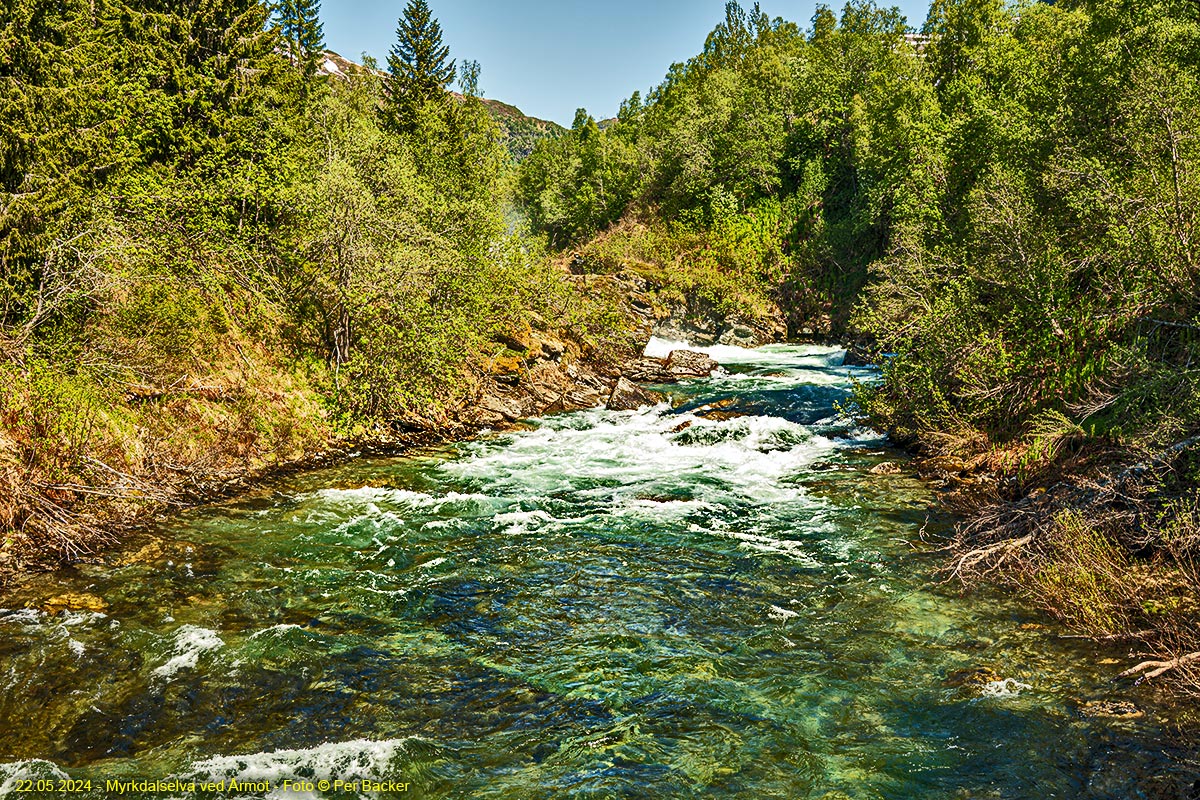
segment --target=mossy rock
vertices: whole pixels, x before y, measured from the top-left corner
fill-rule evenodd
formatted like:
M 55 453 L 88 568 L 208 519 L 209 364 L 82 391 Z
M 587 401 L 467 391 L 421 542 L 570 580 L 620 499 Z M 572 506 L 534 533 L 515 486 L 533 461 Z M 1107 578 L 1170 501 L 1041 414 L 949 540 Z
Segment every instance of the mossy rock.
M 1123 700 L 1093 700 L 1085 703 L 1081 706 L 1080 711 L 1084 716 L 1094 718 L 1123 719 L 1134 719 L 1144 717 L 1144 712 L 1131 702 Z
M 78 612 L 82 611 L 98 613 L 105 613 L 109 606 L 104 599 L 92 594 L 70 592 L 52 597 L 40 603 L 38 607 L 43 611 L 49 614 L 57 614 L 64 611 Z
M 982 687 L 1002 680 L 1001 676 L 994 670 L 988 667 L 977 667 L 958 670 L 949 674 L 944 681 L 945 685 L 954 687 L 975 688 Z

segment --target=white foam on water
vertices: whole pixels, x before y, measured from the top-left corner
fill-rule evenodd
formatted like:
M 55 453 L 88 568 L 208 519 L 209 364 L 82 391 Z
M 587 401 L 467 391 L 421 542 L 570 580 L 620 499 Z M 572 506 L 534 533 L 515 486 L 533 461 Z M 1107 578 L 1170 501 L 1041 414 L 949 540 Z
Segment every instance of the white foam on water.
M 567 487 L 594 485 L 580 490 L 585 496 L 616 500 L 644 494 L 661 494 L 662 481 L 685 477 L 695 499 L 710 502 L 736 496 L 756 504 L 794 500 L 804 493 L 796 487 L 782 485 L 779 480 L 838 446 L 833 441 L 814 435 L 803 426 L 776 417 L 746 417 L 716 422 L 689 416 L 668 416 L 658 413 L 592 411 L 579 413 L 593 424 L 581 427 L 552 420 L 535 431 L 518 434 L 503 443 L 477 442 L 473 456 L 444 464 L 441 469 L 457 477 L 476 480 L 496 486 L 490 493 L 548 496 Z M 692 422 L 690 427 L 677 433 L 672 430 L 684 422 Z
M 799 613 L 791 610 L 780 607 L 775 605 L 771 605 L 768 614 L 773 619 L 785 622 L 790 619 L 799 617 Z
M 356 516 L 340 524 L 332 531 L 332 535 L 349 539 L 353 539 L 363 535 L 362 526 L 368 526 L 375 534 L 397 532 L 405 526 L 405 520 L 389 511 L 382 511 L 371 503 L 366 513 Z
M 698 500 L 636 498 L 622 501 L 611 511 L 616 516 L 662 522 L 681 519 L 696 513 L 715 510 L 714 504 Z
M 199 782 L 227 782 L 235 779 L 239 782 L 270 782 L 276 790 L 270 797 L 283 797 L 281 784 L 286 779 L 294 780 L 299 776 L 311 776 L 310 780 L 351 781 L 364 779 L 381 780 L 392 774 L 400 767 L 411 743 L 420 740 L 417 736 L 408 738 L 378 741 L 362 740 L 325 743 L 309 749 L 284 750 L 246 755 L 217 756 L 195 763 L 181 779 Z M 305 797 L 303 794 L 287 793 L 288 798 Z
M 392 513 L 381 509 L 380 505 L 400 506 L 415 509 L 439 510 L 447 505 L 456 503 L 492 505 L 496 499 L 483 494 L 450 492 L 444 495 L 437 495 L 396 488 L 366 486 L 355 489 L 322 489 L 305 496 L 306 499 L 315 499 L 327 504 L 338 505 L 358 509 L 365 507 L 367 515 L 379 517 Z
M 30 608 L 13 611 L 6 609 L 0 609 L 0 613 L 4 613 L 6 615 L 0 618 L 0 624 L 16 624 L 26 626 L 41 625 L 47 615 L 39 610 Z
M 644 356 L 656 358 L 667 358 L 673 351 L 682 350 L 703 353 L 723 365 L 752 365 L 789 367 L 819 367 L 839 366 L 844 359 L 846 352 L 844 348 L 816 345 L 770 345 L 760 348 L 752 349 L 720 344 L 708 346 L 695 345 L 684 342 L 652 337 L 645 348 Z
M 508 526 L 508 531 L 512 533 L 520 533 L 535 529 L 547 523 L 559 521 L 554 517 L 541 509 L 531 511 L 516 511 L 500 513 L 493 517 L 493 523 L 503 526 Z
M 302 630 L 302 626 L 295 624 L 278 624 L 267 628 L 259 630 L 250 635 L 252 639 L 270 635 L 281 635 L 289 631 L 296 630 Z
M 1012 679 L 1003 679 L 989 682 L 981 687 L 980 692 L 980 698 L 1006 698 L 1018 696 L 1023 691 L 1032 689 L 1032 686 Z
M 801 543 L 742 531 L 736 531 L 723 534 L 729 537 L 738 540 L 744 548 L 768 554 L 784 556 L 804 566 L 812 568 L 818 568 L 822 566 L 822 562 L 813 556 Z
M 176 631 L 173 648 L 173 656 L 163 665 L 153 670 L 152 674 L 157 677 L 169 679 L 183 669 L 194 669 L 198 664 L 200 656 L 204 653 L 224 647 L 224 643 L 215 631 L 191 625 L 185 625 Z

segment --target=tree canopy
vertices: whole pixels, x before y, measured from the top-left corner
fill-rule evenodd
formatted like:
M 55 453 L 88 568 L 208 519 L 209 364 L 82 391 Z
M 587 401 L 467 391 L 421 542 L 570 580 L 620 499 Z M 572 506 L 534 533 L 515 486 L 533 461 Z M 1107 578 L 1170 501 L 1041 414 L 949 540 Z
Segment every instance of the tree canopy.
M 387 58 L 388 76 L 386 83 L 387 117 L 393 126 L 406 129 L 411 128 L 422 104 L 438 98 L 456 78 L 456 64 L 450 57 L 449 47 L 443 43 L 443 33 L 426 0 L 409 0 L 398 23 L 395 42 Z

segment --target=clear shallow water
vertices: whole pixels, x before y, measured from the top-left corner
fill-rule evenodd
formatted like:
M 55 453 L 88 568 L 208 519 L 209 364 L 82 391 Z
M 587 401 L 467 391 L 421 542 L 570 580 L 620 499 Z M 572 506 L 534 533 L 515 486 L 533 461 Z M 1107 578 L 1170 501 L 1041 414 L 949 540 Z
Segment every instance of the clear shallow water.
M 1160 713 L 1149 696 L 1107 682 L 1117 668 L 1017 604 L 981 594 L 964 599 L 930 581 L 939 560 L 909 543 L 940 528 L 925 490 L 909 477 L 871 475 L 871 466 L 900 457 L 837 413 L 854 377 L 869 381 L 871 373 L 839 367 L 842 353 L 826 348 L 777 346 L 755 351 L 719 350 L 730 374 L 674 388 L 672 403 L 634 413 L 590 411 L 544 419 L 526 430 L 399 459 L 369 460 L 289 479 L 224 506 L 189 512 L 102 563 L 39 579 L 0 611 L 0 794 L 12 793 L 21 778 L 267 780 L 278 797 L 283 779 L 366 778 L 410 782 L 406 797 L 583 798 L 1079 798 L 1185 797 L 1195 767 L 1158 741 Z M 1091 719 L 1080 709 L 1094 699 L 1133 700 L 1149 713 L 1134 720 Z M 26 608 L 70 592 L 101 599 L 104 611 L 50 613 Z M 964 684 L 961 671 L 991 670 Z

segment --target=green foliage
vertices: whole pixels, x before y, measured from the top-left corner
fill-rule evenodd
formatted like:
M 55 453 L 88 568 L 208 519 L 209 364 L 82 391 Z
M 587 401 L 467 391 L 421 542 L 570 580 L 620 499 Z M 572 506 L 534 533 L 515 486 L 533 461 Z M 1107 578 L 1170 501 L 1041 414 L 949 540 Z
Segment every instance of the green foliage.
M 1144 331 L 1162 323 L 1183 332 L 1195 313 L 1197 276 L 1194 247 L 1188 248 L 1200 208 L 1200 187 L 1190 181 L 1200 130 L 1196 60 L 1190 54 L 1200 29 L 1162 4 L 1150 15 L 1111 3 L 1094 4 L 1087 10 L 1037 4 L 1010 10 L 995 2 L 936 3 L 926 29 L 933 37 L 926 57 L 942 108 L 941 157 L 955 168 L 927 195 L 943 224 L 922 221 L 904 244 L 873 265 L 875 279 L 860 308 L 860 323 L 880 337 L 881 349 L 898 354 L 888 369 L 889 383 L 867 402 L 899 429 L 938 430 L 952 417 L 995 437 L 1042 436 L 1039 421 L 1080 407 L 1105 431 L 1144 431 L 1163 442 L 1193 429 L 1199 420 L 1174 402 L 1175 392 L 1163 391 L 1166 372 Z M 1174 426 L 1158 424 L 1169 407 Z
M 38 471 L 47 481 L 68 481 L 80 472 L 84 459 L 92 454 L 103 422 L 101 415 L 112 399 L 85 376 L 69 374 L 59 366 L 41 361 L 31 361 L 21 370 L 7 364 L 0 368 L 0 418 L 9 439 L 17 444 L 19 460 L 24 468 Z
M 415 125 L 421 106 L 444 95 L 446 88 L 456 77 L 455 61 L 449 60 L 449 49 L 443 42 L 441 24 L 434 18 L 426 0 L 409 0 L 399 21 L 396 33 L 397 39 L 387 58 L 388 74 L 385 97 L 384 114 L 389 126 L 398 131 L 409 131 Z
M 761 275 L 760 292 L 781 292 L 793 307 L 794 328 L 844 329 L 870 263 L 886 251 L 892 230 L 913 230 L 929 216 L 927 202 L 936 178 L 937 102 L 921 61 L 902 45 L 903 22 L 896 12 L 865 2 L 848 3 L 840 23 L 835 19 L 806 38 L 795 24 L 767 18 L 757 6 L 749 12 L 732 2 L 700 55 L 675 67 L 644 102 L 639 94 L 624 103 L 616 122 L 599 131 L 581 116 L 568 138 L 542 143 L 521 166 L 518 193 L 534 225 L 548 233 L 556 247 L 571 246 L 614 224 L 623 214 L 653 213 L 719 232 L 724 220 L 770 201 L 785 209 L 786 224 L 780 224 L 761 257 L 786 265 L 787 274 Z
M 324 51 L 324 38 L 323 25 L 320 21 L 320 0 L 281 0 L 274 7 L 280 30 L 280 35 L 286 47 L 286 53 L 290 59 L 300 70 L 305 78 L 311 79 L 316 73 L 318 62 Z
M 97 2 L 51 5 L 19 2 L 0 18 L 0 179 L 4 193 L 0 208 L 0 352 L 25 381 L 35 381 L 40 362 L 84 365 L 64 378 L 108 392 L 131 386 L 149 398 L 213 384 L 234 397 L 244 387 L 319 387 L 334 417 L 351 426 L 384 424 L 403 414 L 448 402 L 464 391 L 463 368 L 497 332 L 522 316 L 533 269 L 525 247 L 509 243 L 503 211 L 505 152 L 487 107 L 476 97 L 455 100 L 444 89 L 454 74 L 438 25 L 424 1 L 408 4 L 388 77 L 358 70 L 346 80 L 317 79 L 313 68 L 323 45 L 316 0 L 291 0 L 269 8 L 257 0 L 192 1 L 167 10 L 154 3 Z M 250 404 L 233 427 L 255 441 L 304 425 Z M 404 129 L 381 125 L 379 106 L 403 98 Z M 466 75 L 477 86 L 478 65 Z
M 630 98 L 615 123 L 601 130 L 582 114 L 568 137 L 541 145 L 521 167 L 517 191 L 533 223 L 559 247 L 575 246 L 622 219 L 663 217 L 705 237 L 705 249 L 665 268 L 667 284 L 699 286 L 719 304 L 726 287 L 715 276 L 754 282 L 760 293 L 782 299 L 792 328 L 870 336 L 887 359 L 884 385 L 863 388 L 863 406 L 896 432 L 975 431 L 997 440 L 1042 436 L 1037 423 L 1056 415 L 1110 436 L 1121 430 L 1165 442 L 1195 430 L 1200 420 L 1164 388 L 1194 364 L 1194 344 L 1179 337 L 1196 324 L 1198 273 L 1195 253 L 1200 217 L 1200 108 L 1197 21 L 1185 7 L 1159 2 L 1150 10 L 1119 3 L 1007 5 L 996 0 L 937 0 L 925 25 L 926 43 L 911 45 L 898 11 L 850 1 L 839 16 L 819 8 L 810 33 L 731 3 L 699 56 L 673 69 L 647 99 Z M 765 207 L 778 208 L 768 235 L 730 240 L 731 220 Z M 1154 353 L 1166 329 L 1173 335 L 1169 360 Z
M 1136 581 L 1130 579 L 1131 565 L 1127 552 L 1108 539 L 1105 534 L 1073 512 L 1064 512 L 1055 521 L 1050 543 L 1053 551 L 1032 578 L 1039 597 L 1058 615 L 1096 636 L 1115 635 L 1128 629 L 1130 608 L 1134 605 L 1139 588 Z

